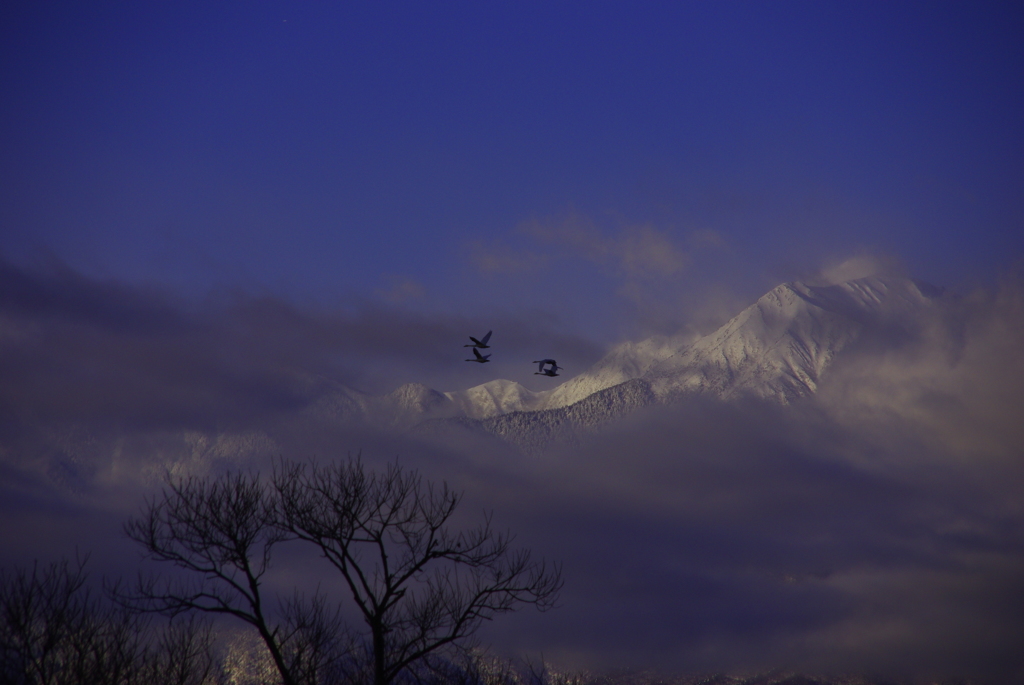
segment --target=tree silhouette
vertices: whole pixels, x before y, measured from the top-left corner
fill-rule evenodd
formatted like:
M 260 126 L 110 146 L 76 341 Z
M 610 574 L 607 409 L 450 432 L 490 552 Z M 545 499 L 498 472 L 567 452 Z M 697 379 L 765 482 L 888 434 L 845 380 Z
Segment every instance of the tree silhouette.
M 201 685 L 212 683 L 215 675 L 209 628 L 190 621 L 173 623 L 162 631 L 154 628 L 145 617 L 103 601 L 91 593 L 87 584 L 86 559 L 80 558 L 73 563 L 66 559 L 49 565 L 0 571 L 0 682 L 12 685 L 83 685 L 117 683 L 123 685 Z
M 446 646 L 456 646 L 475 632 L 482 622 L 529 603 L 543 610 L 553 606 L 562 584 L 560 570 L 532 560 L 529 550 L 512 550 L 512 536 L 492 529 L 489 515 L 478 528 L 453 533 L 447 526 L 462 497 L 443 484 L 437 488 L 393 463 L 382 474 L 368 473 L 357 458 L 328 466 L 280 462 L 273 475 L 283 529 L 296 538 L 316 545 L 327 560 L 341 573 L 369 631 L 375 685 L 390 684 L 399 673 Z
M 361 677 L 360 653 L 375 685 L 386 685 L 447 650 L 462 650 L 482 622 L 527 604 L 544 610 L 553 606 L 562 585 L 560 569 L 532 560 L 529 550 L 513 549 L 511 535 L 493 530 L 488 514 L 477 528 L 455 532 L 448 525 L 462 498 L 445 484 L 435 486 L 394 463 L 378 474 L 367 470 L 357 457 L 331 465 L 279 461 L 267 483 L 257 473 L 231 474 L 218 478 L 188 478 L 168 483 L 161 496 L 147 501 L 141 516 L 126 523 L 125 531 L 154 560 L 169 562 L 186 571 L 187 580 L 162 582 L 141 576 L 133 592 L 120 595 L 125 606 L 171 614 L 194 611 L 232 615 L 256 628 L 286 685 L 314 684 L 330 671 L 337 678 L 348 668 L 350 677 Z M 270 612 L 262 585 L 277 545 L 289 539 L 311 543 L 341 575 L 366 626 L 348 631 L 339 620 L 341 605 L 318 593 L 308 602 L 278 599 L 279 612 Z
M 335 617 L 324 610 L 323 597 L 315 596 L 309 604 L 296 597 L 280 602 L 278 617 L 263 597 L 262 582 L 270 567 L 273 548 L 287 537 L 278 524 L 277 508 L 269 490 L 256 474 L 237 473 L 214 479 L 191 477 L 169 483 L 160 496 L 147 501 L 143 515 L 126 523 L 124 532 L 143 547 L 148 558 L 168 562 L 190 573 L 185 580 L 160 582 L 157 578 L 141 576 L 133 592 L 118 593 L 123 604 L 136 609 L 174 615 L 194 611 L 234 616 L 257 629 L 285 685 L 315 682 L 318 671 L 323 667 L 325 635 L 333 635 Z

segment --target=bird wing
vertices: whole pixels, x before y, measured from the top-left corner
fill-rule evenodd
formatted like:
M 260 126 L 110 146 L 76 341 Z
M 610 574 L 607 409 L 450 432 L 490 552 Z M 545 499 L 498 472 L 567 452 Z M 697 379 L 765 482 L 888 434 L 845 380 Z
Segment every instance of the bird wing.
M 488 331 L 488 332 L 481 340 L 482 344 L 486 345 L 488 342 L 490 338 L 493 331 Z
M 473 352 L 477 360 L 483 360 L 484 358 L 481 354 L 479 350 L 480 349 L 473 347 Z

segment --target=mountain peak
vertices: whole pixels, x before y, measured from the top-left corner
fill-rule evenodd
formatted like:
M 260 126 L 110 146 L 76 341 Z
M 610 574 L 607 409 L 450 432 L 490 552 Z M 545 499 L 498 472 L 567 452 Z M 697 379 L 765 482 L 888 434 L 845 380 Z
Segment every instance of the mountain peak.
M 714 332 L 697 340 L 660 336 L 615 347 L 591 369 L 552 390 L 544 402 L 544 408 L 566 407 L 598 391 L 634 379 L 645 379 L 658 399 L 667 400 L 684 392 L 708 392 L 726 398 L 747 394 L 787 402 L 814 392 L 822 373 L 840 351 L 854 341 L 872 321 L 910 314 L 923 308 L 942 291 L 909 279 L 867 276 L 840 283 L 820 286 L 795 281 L 777 286 Z
M 445 393 L 445 395 L 465 416 L 476 419 L 481 419 L 514 411 L 537 409 L 547 392 L 534 393 L 516 382 L 503 379 L 497 379 L 465 390 Z
M 868 325 L 896 316 L 907 316 L 927 306 L 931 300 L 916 283 L 908 279 L 879 278 L 871 276 L 832 285 L 814 286 L 799 282 L 782 284 L 763 296 L 715 332 L 654 366 L 645 376 L 659 398 L 666 399 L 683 392 L 710 392 L 724 398 L 747 394 L 788 402 L 816 391 L 820 377 L 836 355 L 861 336 Z

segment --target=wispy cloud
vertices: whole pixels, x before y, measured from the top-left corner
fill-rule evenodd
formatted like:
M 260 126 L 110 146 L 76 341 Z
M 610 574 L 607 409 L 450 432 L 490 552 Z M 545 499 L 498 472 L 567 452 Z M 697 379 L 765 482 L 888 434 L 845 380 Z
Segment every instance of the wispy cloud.
M 628 278 L 644 278 L 674 275 L 685 269 L 691 257 L 669 233 L 649 225 L 620 225 L 611 235 L 599 229 L 593 221 L 574 211 L 570 211 L 564 216 L 526 222 L 519 226 L 518 232 L 536 240 L 544 248 L 557 250 L 602 266 L 608 267 Z
M 480 273 L 487 275 L 504 275 L 533 273 L 546 268 L 549 262 L 549 255 L 545 253 L 540 253 L 530 249 L 517 248 L 497 243 L 487 244 L 477 241 L 472 244 L 470 254 L 471 262 Z
M 907 276 L 907 270 L 900 260 L 890 255 L 878 253 L 864 253 L 851 257 L 846 257 L 829 263 L 807 280 L 825 285 L 830 285 L 873 276 L 903 277 Z
M 390 287 L 378 289 L 375 293 L 385 301 L 397 304 L 405 303 L 410 301 L 421 300 L 426 295 L 426 289 L 423 284 L 414 279 L 406 277 L 390 277 Z
M 571 209 L 563 215 L 530 220 L 517 226 L 511 237 L 489 243 L 476 242 L 471 252 L 471 260 L 482 273 L 518 273 L 539 271 L 552 265 L 552 256 L 556 256 L 559 263 L 575 259 L 597 266 L 619 277 L 629 279 L 648 279 L 674 276 L 685 270 L 691 261 L 691 251 L 719 246 L 721 242 L 716 233 L 709 230 L 695 231 L 682 242 L 670 232 L 650 225 L 616 222 L 611 228 L 601 228 L 590 218 Z
M 525 221 L 503 236 L 473 245 L 468 258 L 474 269 L 483 276 L 498 277 L 527 276 L 536 293 L 590 292 L 587 306 L 592 306 L 598 291 L 605 297 L 600 310 L 604 316 L 622 319 L 617 325 L 625 330 L 637 328 L 647 333 L 670 333 L 670 329 L 683 327 L 687 311 L 705 307 L 709 299 L 721 299 L 713 287 L 703 285 L 698 296 L 692 283 L 688 283 L 695 259 L 728 252 L 726 242 L 718 232 L 705 228 L 683 230 L 646 223 L 630 222 L 620 217 L 602 217 L 600 221 L 572 208 L 563 213 Z M 707 318 L 705 314 L 694 314 L 695 319 Z M 524 288 L 521 278 L 514 286 Z

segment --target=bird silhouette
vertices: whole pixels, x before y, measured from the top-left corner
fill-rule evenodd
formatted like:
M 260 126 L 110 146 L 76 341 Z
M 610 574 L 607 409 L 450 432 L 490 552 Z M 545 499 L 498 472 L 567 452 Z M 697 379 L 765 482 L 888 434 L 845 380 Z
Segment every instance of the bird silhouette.
M 539 363 L 538 371 L 533 375 L 543 375 L 553 377 L 560 375 L 556 372 L 564 367 L 559 367 L 554 359 L 544 359 L 542 360 L 536 360 L 532 363 Z M 550 365 L 550 368 L 544 368 L 549 365 Z
M 492 355 L 482 355 L 476 347 L 473 347 L 473 351 L 475 358 L 471 359 L 467 359 L 464 361 L 471 362 L 486 363 L 490 361 L 489 358 Z
M 474 344 L 469 344 L 463 346 L 467 347 L 485 349 L 489 348 L 488 342 L 491 336 L 492 331 L 487 331 L 489 332 L 479 340 L 473 336 L 469 336 L 473 343 Z

